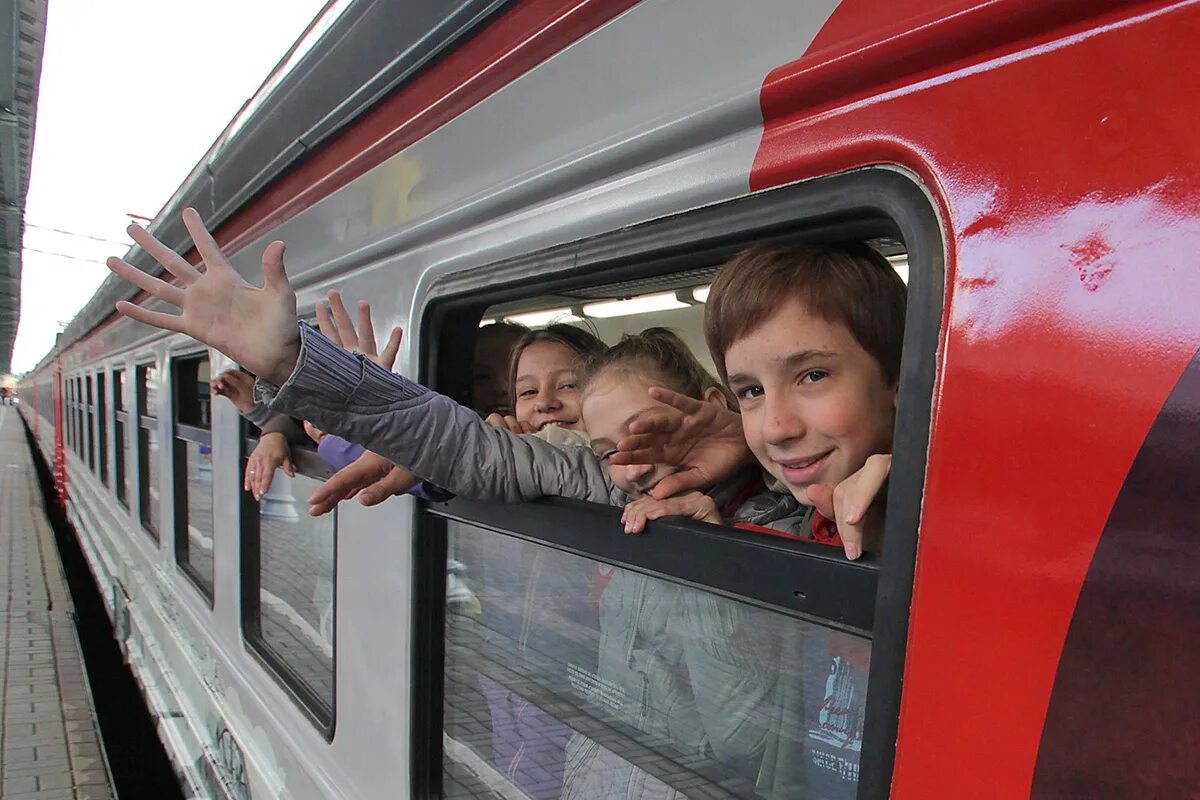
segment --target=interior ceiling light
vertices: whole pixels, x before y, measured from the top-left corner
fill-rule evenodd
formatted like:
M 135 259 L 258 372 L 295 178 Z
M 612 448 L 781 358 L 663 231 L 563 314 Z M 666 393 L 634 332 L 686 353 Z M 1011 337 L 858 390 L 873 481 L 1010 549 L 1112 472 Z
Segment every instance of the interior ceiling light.
M 901 255 L 888 256 L 887 260 L 892 266 L 906 285 L 909 281 L 909 267 L 907 254 L 899 254 Z
M 600 302 L 583 305 L 583 312 L 587 317 L 602 318 L 609 318 L 627 316 L 675 309 L 688 308 L 687 304 L 680 301 L 674 292 L 668 292 L 621 300 Z
M 580 317 L 573 313 L 572 309 L 564 307 L 535 312 L 524 313 L 505 317 L 506 321 L 515 323 L 529 327 L 539 327 L 554 323 L 565 323 L 582 321 Z
M 707 285 L 706 286 L 696 287 L 691 290 L 692 296 L 694 300 L 700 303 L 706 303 L 708 299 L 711 287 Z

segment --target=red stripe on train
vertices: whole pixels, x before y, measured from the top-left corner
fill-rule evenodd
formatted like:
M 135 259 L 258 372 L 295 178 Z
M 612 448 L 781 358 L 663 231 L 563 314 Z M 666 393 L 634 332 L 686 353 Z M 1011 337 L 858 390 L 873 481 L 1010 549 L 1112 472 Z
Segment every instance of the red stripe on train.
M 938 205 L 947 234 L 947 291 L 892 797 L 1028 797 L 1059 657 L 1087 567 L 1131 462 L 1198 343 L 1194 298 L 1200 297 L 1200 141 L 1193 132 L 1200 99 L 1194 42 L 1200 31 L 1200 7 L 1096 0 L 997 0 L 951 16 L 942 5 L 936 25 L 897 20 L 883 3 L 844 0 L 806 56 L 771 73 L 761 89 L 765 131 L 749 182 L 757 190 L 873 164 L 896 164 L 920 176 Z M 876 31 L 865 46 L 851 35 L 855 29 Z

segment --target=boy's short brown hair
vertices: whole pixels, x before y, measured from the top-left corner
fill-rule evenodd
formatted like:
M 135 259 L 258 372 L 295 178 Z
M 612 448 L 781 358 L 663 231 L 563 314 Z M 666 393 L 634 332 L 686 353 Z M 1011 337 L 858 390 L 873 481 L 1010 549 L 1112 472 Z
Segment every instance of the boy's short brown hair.
M 896 386 L 899 376 L 908 288 L 884 257 L 866 245 L 835 247 L 800 244 L 796 245 L 758 245 L 745 250 L 726 263 L 712 285 L 706 305 L 704 325 L 706 340 L 722 380 L 728 379 L 724 358 L 729 346 L 767 321 L 789 299 L 798 299 L 809 311 L 832 323 L 840 323 L 848 329 L 860 346 L 878 362 L 888 386 Z

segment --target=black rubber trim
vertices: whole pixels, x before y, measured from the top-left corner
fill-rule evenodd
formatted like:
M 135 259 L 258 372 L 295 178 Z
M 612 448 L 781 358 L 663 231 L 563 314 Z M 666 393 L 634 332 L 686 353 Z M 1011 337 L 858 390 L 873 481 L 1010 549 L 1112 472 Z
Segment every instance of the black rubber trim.
M 847 562 L 840 549 L 809 541 L 790 539 L 675 518 L 654 523 L 643 536 L 624 535 L 620 522 L 621 508 L 561 498 L 546 498 L 535 503 L 504 505 L 458 499 L 428 508 L 432 514 L 522 539 L 675 582 L 685 583 L 737 600 L 869 634 L 873 622 L 878 566 L 870 555 L 856 562 Z
M 875 800 L 889 796 L 898 725 L 902 683 L 945 284 L 944 240 L 940 222 L 925 190 L 904 172 L 886 168 L 871 168 L 788 186 L 449 275 L 431 288 L 420 323 L 423 351 L 421 381 L 462 402 L 470 396 L 470 377 L 457 366 L 471 363 L 476 326 L 489 306 L 539 294 L 718 265 L 753 243 L 798 241 L 830 243 L 892 236 L 904 241 L 909 257 L 909 298 L 885 536 L 887 542 L 876 587 L 872 653 L 858 799 Z M 427 657 L 444 635 L 444 574 L 442 595 L 419 591 L 425 580 L 445 569 L 444 526 L 433 526 L 443 537 L 440 550 L 416 548 L 417 591 L 415 599 L 413 773 L 440 776 L 441 664 Z M 496 518 L 496 507 L 489 504 L 483 518 L 469 521 L 488 527 Z M 421 798 L 432 784 L 414 779 L 414 792 Z M 533 513 L 546 514 L 555 503 L 544 503 Z M 663 525 L 658 521 L 647 528 L 653 534 Z

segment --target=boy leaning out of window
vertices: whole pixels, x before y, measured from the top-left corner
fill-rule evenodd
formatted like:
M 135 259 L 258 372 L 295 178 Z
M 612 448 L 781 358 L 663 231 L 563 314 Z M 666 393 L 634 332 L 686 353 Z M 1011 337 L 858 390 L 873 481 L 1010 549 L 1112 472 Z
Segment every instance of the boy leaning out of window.
M 907 294 L 906 286 L 886 260 L 867 247 L 844 249 L 800 245 L 754 247 L 731 259 L 712 285 L 705 313 L 705 334 L 714 362 L 740 408 L 740 440 L 732 418 L 713 407 L 704 408 L 670 391 L 654 389 L 654 397 L 675 408 L 637 422 L 622 442 L 613 463 L 640 463 L 650 459 L 692 467 L 657 486 L 652 496 L 630 504 L 625 513 L 626 530 L 640 531 L 648 519 L 682 515 L 719 524 L 723 520 L 711 499 L 700 492 L 677 494 L 682 490 L 719 479 L 753 456 L 763 468 L 766 489 L 737 511 L 738 527 L 796 536 L 843 546 L 849 559 L 861 556 L 866 536 L 868 549 L 875 549 L 883 503 L 876 502 L 889 474 Z

